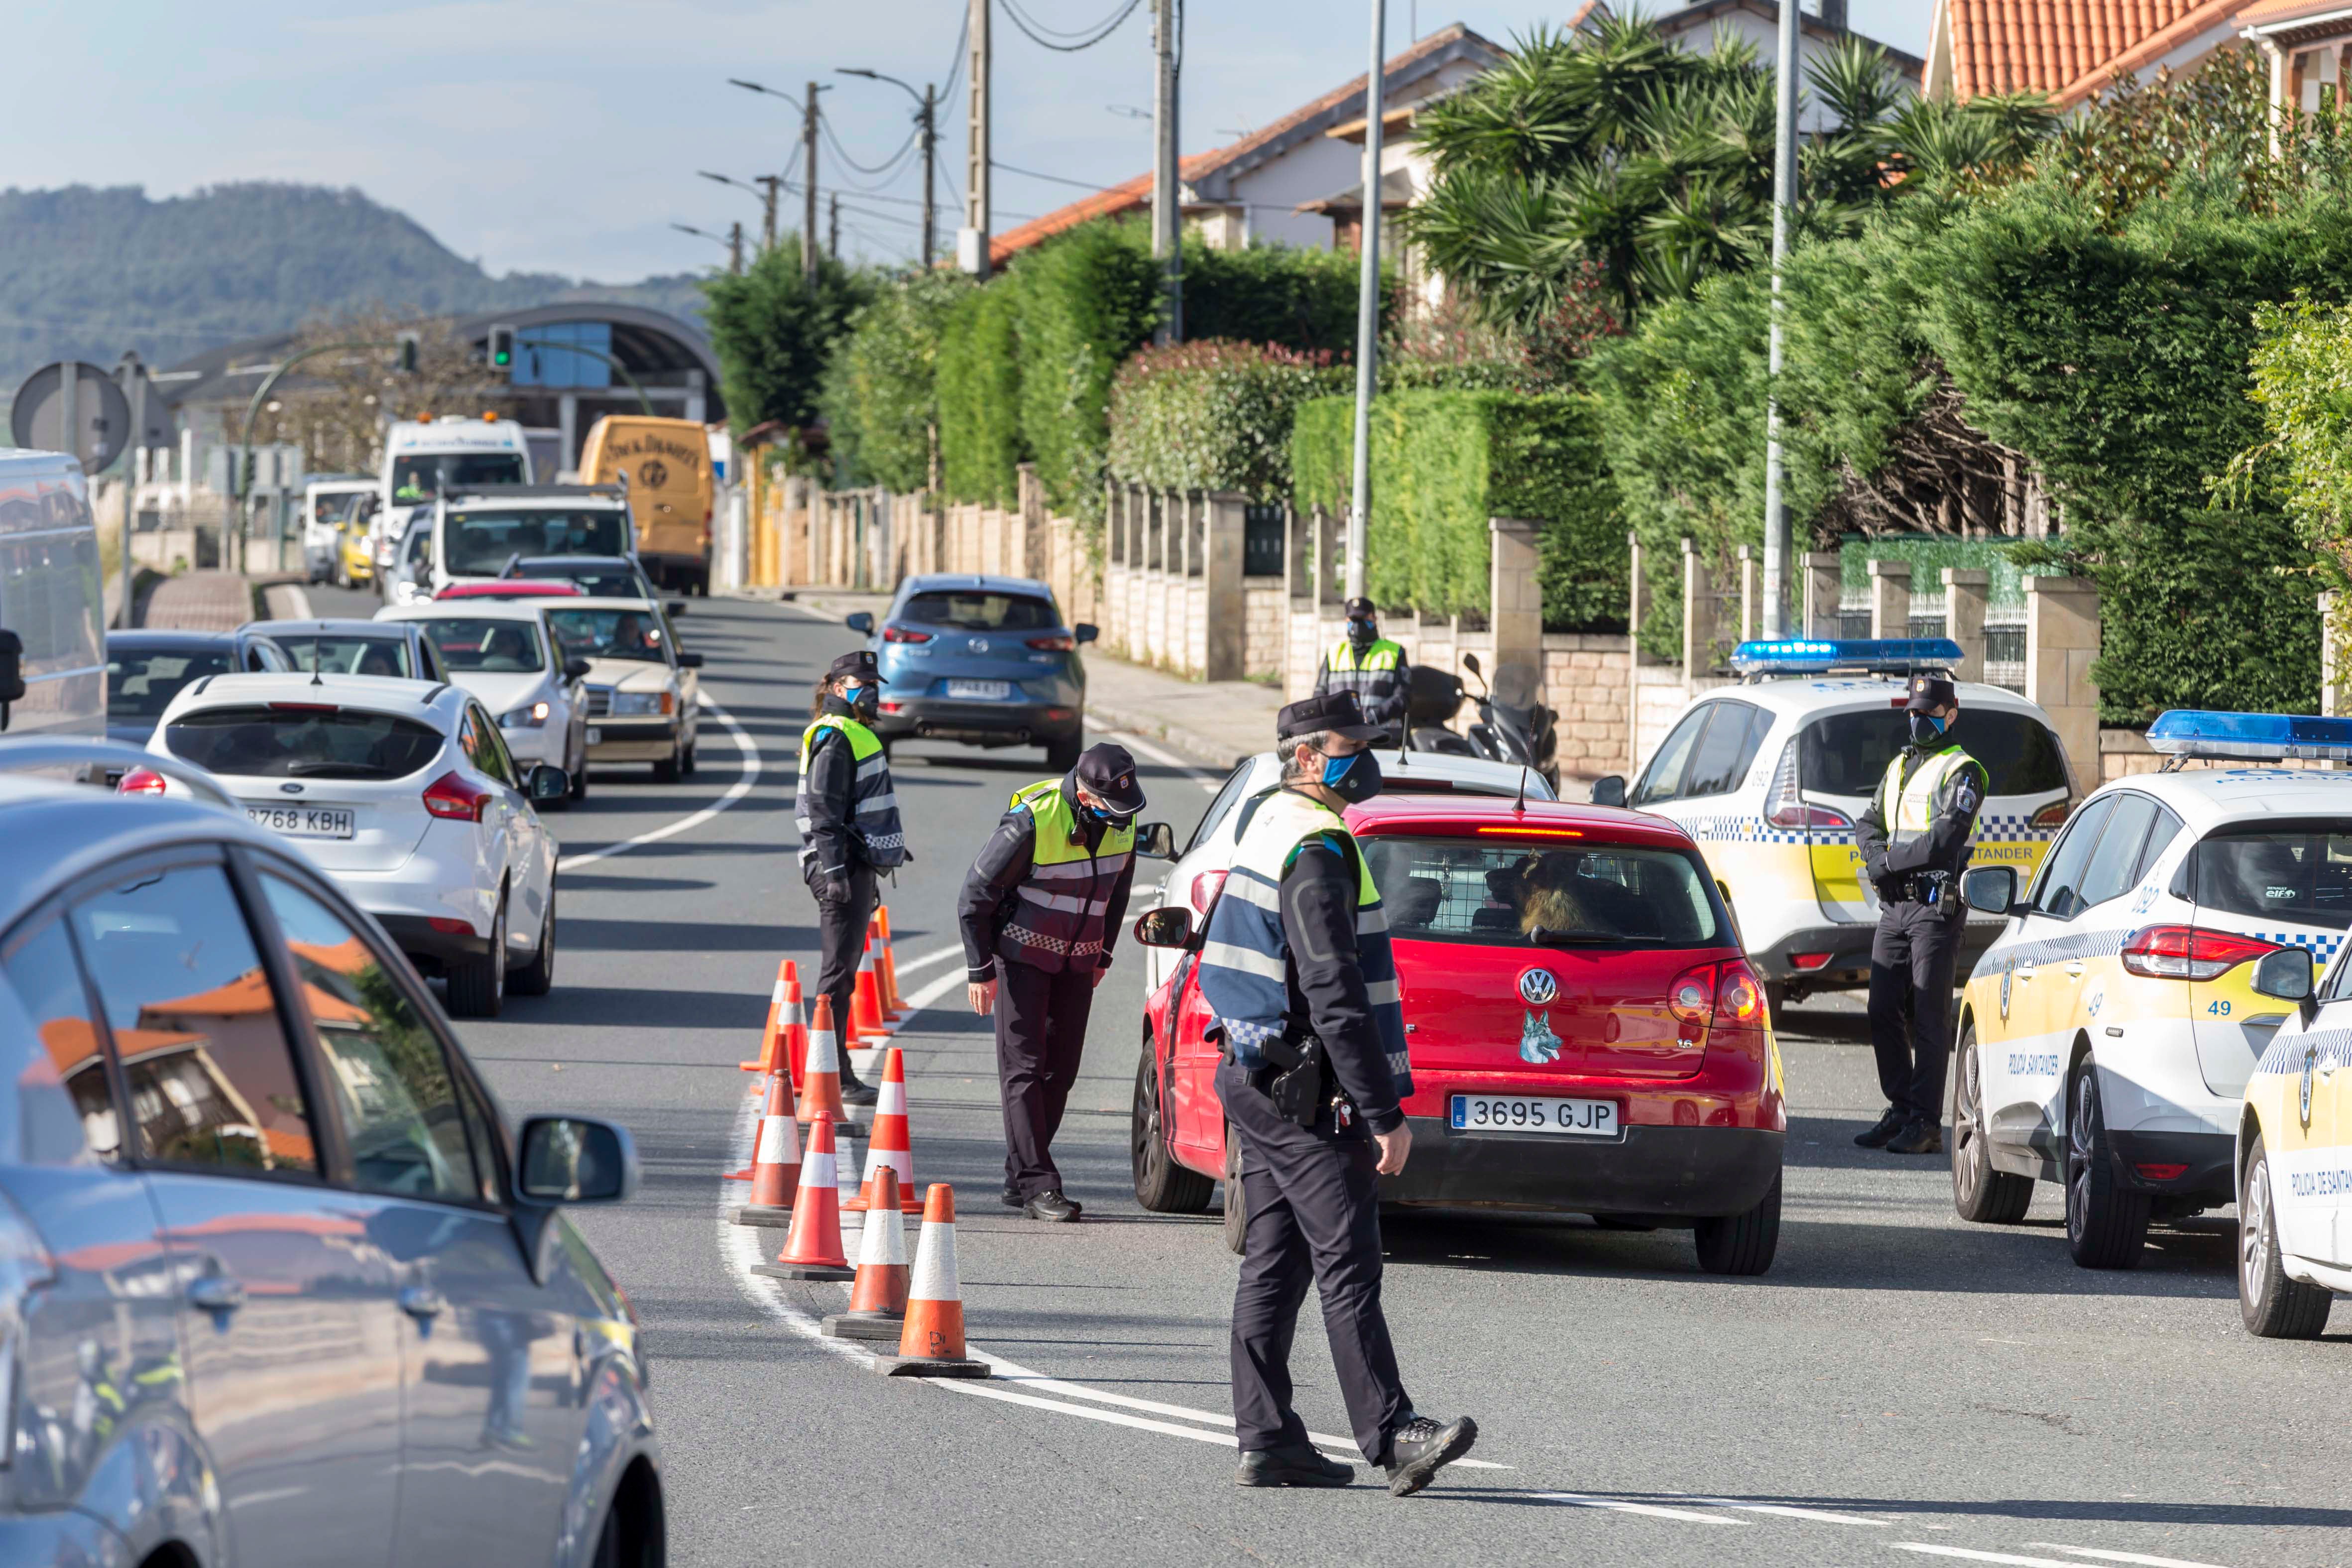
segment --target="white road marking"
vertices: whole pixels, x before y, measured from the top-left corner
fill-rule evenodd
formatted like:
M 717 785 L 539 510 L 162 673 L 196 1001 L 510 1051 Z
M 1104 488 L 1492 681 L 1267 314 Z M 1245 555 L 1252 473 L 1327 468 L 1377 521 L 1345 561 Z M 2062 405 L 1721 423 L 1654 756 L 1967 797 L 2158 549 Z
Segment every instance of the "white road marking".
M 962 956 L 963 950 L 960 943 L 898 963 L 896 971 L 902 975 L 928 967 L 950 958 Z
M 1232 1435 L 1124 1414 L 1114 1410 L 1099 1409 L 1052 1400 L 997 1386 L 993 1382 L 960 1379 L 926 1380 L 943 1389 L 1078 1416 L 1088 1419 L 1231 1447 L 1234 1442 Z M 1333 1457 L 1346 1463 L 1359 1463 L 1351 1443 L 1344 1443 Z
M 2049 1542 L 2027 1542 L 2028 1546 L 2108 1562 L 2141 1565 L 2145 1568 L 2222 1568 L 2221 1565 L 2160 1556 L 2098 1549 L 2081 1548 Z
M 1792 1505 L 1742 1502 L 1734 1500 L 1706 1497 L 1692 1497 L 1687 1500 L 1698 1504 L 1823 1522 L 1886 1528 L 1890 1521 L 1856 1515 Z
M 1520 1494 L 1533 1500 L 1554 1502 L 1570 1506 L 1619 1511 L 1711 1525 L 1745 1526 L 1745 1521 L 1688 1509 L 1679 1509 L 1609 1498 L 1558 1491 L 1538 1491 Z
M 1927 1554 L 1957 1558 L 1978 1562 L 2015 1565 L 2019 1568 L 2080 1568 L 2080 1564 L 2068 1563 L 2063 1560 L 1987 1552 L 1938 1544 L 1913 1542 L 1889 1542 L 1895 1549 Z
M 304 620 L 315 618 L 306 590 L 302 585 L 291 584 L 277 585 L 285 595 L 291 614 L 286 618 L 297 620 Z
M 1179 769 L 1205 792 L 1213 795 L 1222 785 L 1225 775 L 1213 775 L 1198 764 L 1176 754 L 1139 735 L 1127 731 L 1106 727 L 1101 732 L 1115 738 L 1133 751 L 1139 752 L 1155 762 Z
M 749 795 L 761 773 L 761 756 L 754 742 L 724 708 L 704 697 L 699 705 L 729 731 L 742 758 L 742 774 L 712 804 L 656 829 L 603 847 L 559 858 L 558 871 L 572 870 L 642 846 L 673 837 L 708 822 Z

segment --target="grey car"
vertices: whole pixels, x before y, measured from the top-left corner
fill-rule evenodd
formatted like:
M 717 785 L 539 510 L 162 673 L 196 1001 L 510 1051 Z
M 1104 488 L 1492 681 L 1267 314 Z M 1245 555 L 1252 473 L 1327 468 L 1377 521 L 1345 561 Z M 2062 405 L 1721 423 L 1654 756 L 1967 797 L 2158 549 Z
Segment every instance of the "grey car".
M 317 618 L 250 622 L 243 630 L 268 637 L 286 652 L 297 670 L 383 676 L 447 682 L 450 675 L 436 647 L 417 624 L 348 618 Z
M 647 1568 L 665 1560 L 660 1461 L 635 1312 L 557 1205 L 628 1197 L 637 1165 L 625 1131 L 593 1118 L 527 1117 L 512 1131 L 416 975 L 378 926 L 276 837 L 203 799 L 115 797 L 16 772 L 0 772 L 0 1558 L 11 1567 L 504 1563 Z M 121 760 L 100 742 L 0 742 L 0 770 Z M 152 756 L 140 759 L 225 802 L 202 771 Z

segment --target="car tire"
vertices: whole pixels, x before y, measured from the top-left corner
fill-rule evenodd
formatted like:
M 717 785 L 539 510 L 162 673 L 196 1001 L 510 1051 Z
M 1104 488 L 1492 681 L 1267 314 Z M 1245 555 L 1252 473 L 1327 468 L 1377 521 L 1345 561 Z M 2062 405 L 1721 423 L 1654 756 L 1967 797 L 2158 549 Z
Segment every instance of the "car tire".
M 1234 1130 L 1229 1121 L 1225 1125 L 1224 1141 L 1223 1228 L 1225 1243 L 1229 1250 L 1237 1257 L 1245 1253 L 1246 1202 L 1240 1173 L 1240 1145 Z
M 1206 1211 L 1216 1185 L 1213 1178 L 1182 1166 L 1173 1157 L 1163 1136 L 1154 1043 L 1148 1025 L 1144 1031 L 1131 1111 L 1130 1140 L 1134 1188 L 1138 1202 L 1149 1212 L 1172 1214 L 1198 1214 Z
M 1761 1200 L 1750 1209 L 1736 1215 L 1699 1219 L 1694 1230 L 1699 1265 L 1707 1273 L 1734 1276 L 1758 1276 L 1769 1269 L 1776 1253 L 1782 1199 L 1782 1179 L 1778 1173 Z
M 2332 1304 L 2332 1294 L 2327 1289 L 2294 1280 L 2284 1272 L 2266 1149 L 2259 1134 L 2250 1149 L 2239 1192 L 2240 1225 L 2238 1281 L 2242 1318 L 2248 1331 L 2260 1338 L 2315 1339 L 2324 1331 Z
M 2105 1134 L 2095 1065 L 2086 1056 L 2069 1082 L 2063 1169 L 2066 1191 L 2066 1228 L 2069 1252 L 2080 1268 L 2119 1270 L 2136 1267 L 2140 1259 L 2150 1218 L 2150 1195 L 2128 1190 L 2117 1179 L 2112 1150 Z
M 1963 1029 L 1952 1072 L 1950 1164 L 1954 1205 L 1958 1217 L 1978 1224 L 2013 1225 L 2022 1220 L 2031 1205 L 2035 1183 L 2031 1177 L 1996 1170 L 1991 1163 L 1990 1136 L 1982 1106 L 1980 1053 L 1973 1023 Z
M 551 879 L 539 940 L 530 962 L 509 973 L 507 989 L 518 995 L 544 996 L 551 990 L 558 932 L 556 889 Z
M 446 975 L 448 1012 L 456 1017 L 495 1018 L 501 1010 L 506 980 L 507 903 L 502 897 L 494 920 L 488 952 L 481 958 L 448 964 Z
M 682 776 L 689 778 L 695 775 L 698 765 L 698 746 L 692 742 L 685 747 L 681 755 L 680 771 Z
M 658 783 L 677 783 L 681 776 L 683 749 L 673 752 L 670 757 L 655 762 L 652 765 L 652 778 Z
M 588 763 L 583 751 L 571 776 L 570 799 L 575 805 L 585 803 L 589 794 Z

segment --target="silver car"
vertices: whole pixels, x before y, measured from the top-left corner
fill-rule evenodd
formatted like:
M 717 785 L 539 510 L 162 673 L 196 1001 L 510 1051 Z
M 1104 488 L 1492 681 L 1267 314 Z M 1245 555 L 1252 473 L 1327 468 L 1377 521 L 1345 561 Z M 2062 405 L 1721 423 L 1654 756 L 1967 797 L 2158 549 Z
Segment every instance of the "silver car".
M 246 822 L 199 769 L 136 756 L 208 797 L 125 800 L 19 773 L 0 772 L 0 1563 L 19 1568 L 89 1564 L 530 1563 L 657 1565 L 665 1559 L 660 1464 L 635 1310 L 557 1206 L 627 1198 L 637 1165 L 625 1131 L 586 1117 L 529 1117 L 512 1132 L 423 984 L 380 928 L 278 837 Z M 130 749 L 79 742 L 0 742 L 0 768 L 120 761 Z

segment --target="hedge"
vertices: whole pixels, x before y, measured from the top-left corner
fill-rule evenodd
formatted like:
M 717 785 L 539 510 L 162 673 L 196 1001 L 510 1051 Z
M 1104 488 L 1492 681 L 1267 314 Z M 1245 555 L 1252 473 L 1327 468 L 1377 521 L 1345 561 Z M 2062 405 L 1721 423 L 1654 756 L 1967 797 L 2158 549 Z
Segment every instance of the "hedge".
M 1120 368 L 1111 390 L 1108 467 L 1113 479 L 1155 488 L 1186 490 L 1234 490 L 1262 501 L 1286 495 L 1291 489 L 1290 452 L 1293 419 L 1302 403 L 1338 391 L 1353 374 L 1324 353 L 1292 351 L 1271 345 L 1211 341 L 1141 349 Z
M 1017 501 L 1018 466 L 1025 455 L 1020 426 L 1020 365 L 1013 295 L 1003 288 L 981 287 L 967 291 L 948 312 L 939 355 L 938 391 L 941 440 L 942 488 L 949 500 L 1008 507 Z
M 912 492 L 929 487 L 939 416 L 938 376 L 942 337 L 950 314 L 972 287 L 961 273 L 939 268 L 891 280 L 850 319 L 848 337 L 837 345 L 819 403 L 827 423 L 836 484 L 881 484 L 895 491 Z

